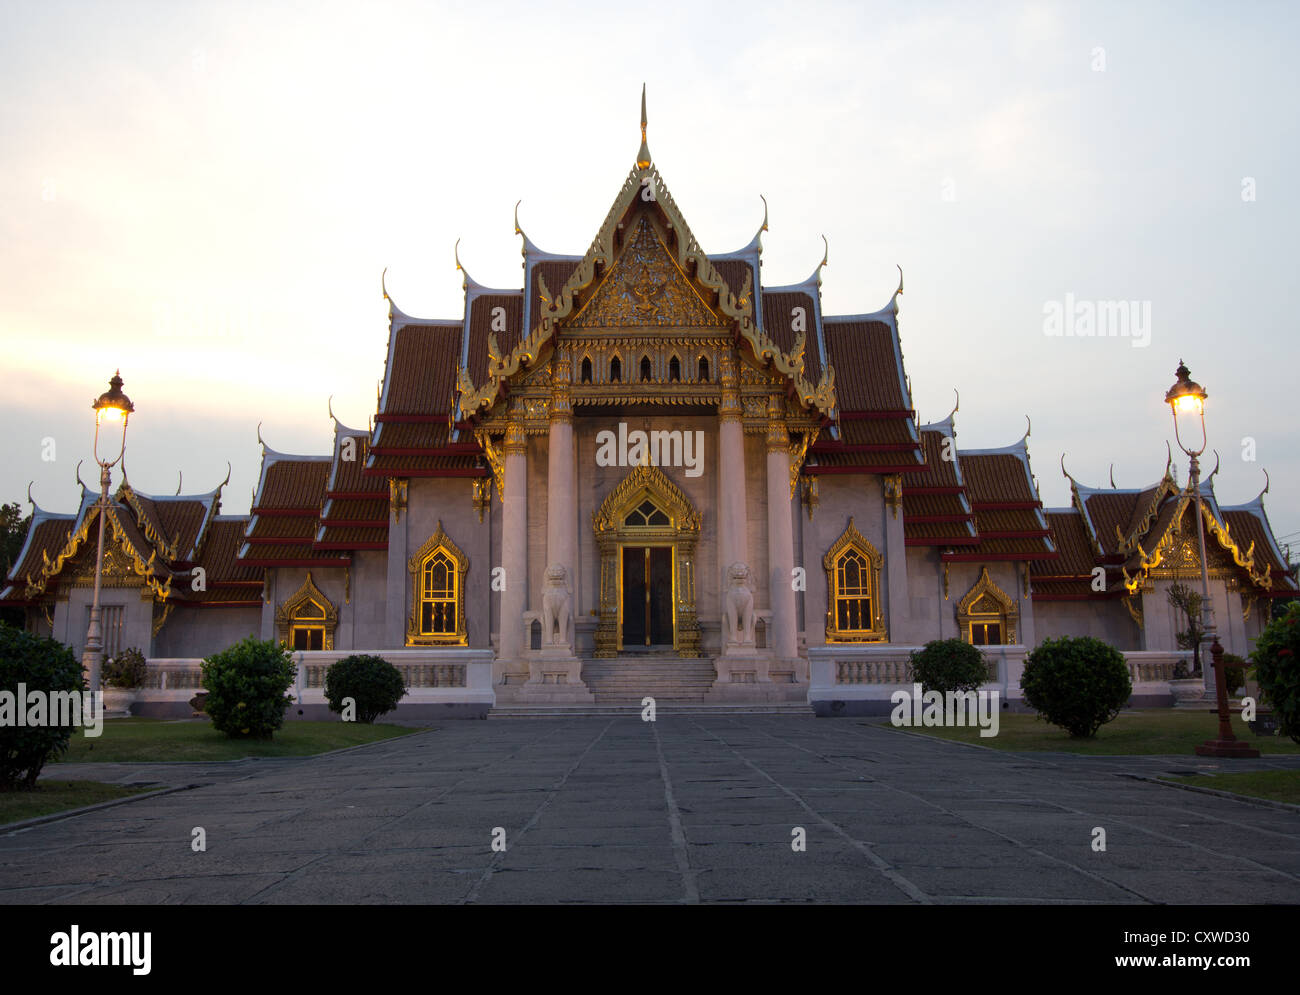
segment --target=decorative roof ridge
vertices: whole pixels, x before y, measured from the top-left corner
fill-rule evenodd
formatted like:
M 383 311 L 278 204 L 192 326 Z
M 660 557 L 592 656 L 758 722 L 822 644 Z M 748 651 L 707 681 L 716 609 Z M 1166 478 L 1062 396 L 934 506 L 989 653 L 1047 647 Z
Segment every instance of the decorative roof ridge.
M 32 505 L 33 510 L 24 543 L 3 579 L 6 585 L 17 583 L 18 579 L 14 574 L 24 562 L 34 539 L 38 525 L 48 521 L 65 521 L 71 524 L 76 522 L 76 513 L 64 513 L 48 512 L 36 505 L 30 494 L 31 484 L 29 484 L 28 493 L 28 501 Z
M 677 235 L 676 262 L 683 272 L 717 296 L 716 310 L 734 321 L 741 338 L 748 342 L 759 362 L 768 362 L 791 380 L 801 404 L 829 412 L 835 408 L 834 370 L 824 363 L 821 380 L 815 387 L 803 378 L 805 336 L 801 336 L 788 356 L 759 328 L 755 320 L 754 291 L 749 279 L 738 298 L 714 266 L 689 228 L 656 167 L 650 161 L 640 162 L 627 176 L 592 243 L 557 294 L 547 294 L 544 284 L 536 289 L 544 298 L 537 326 L 519 341 L 508 355 L 489 365 L 487 383 L 475 386 L 463 366 L 458 372 L 457 384 L 461 417 L 470 417 L 491 406 L 500 394 L 502 381 L 535 362 L 554 336 L 558 323 L 575 312 L 575 294 L 591 286 L 615 261 L 613 250 L 615 226 L 641 198 L 656 205 Z
M 335 428 L 335 435 L 334 448 L 337 448 L 339 444 L 338 440 L 340 435 L 356 436 L 369 436 L 370 429 L 359 429 L 353 428 L 342 423 L 340 419 L 335 415 L 332 409 L 332 395 L 330 395 L 327 404 L 329 417 L 333 420 Z
M 253 517 L 251 513 L 246 515 L 228 514 L 218 514 L 213 517 L 213 523 L 227 523 L 239 521 L 246 522 Z
M 416 318 L 403 315 L 404 320 L 399 324 L 394 326 L 391 330 L 396 331 L 409 327 L 413 328 L 438 327 L 454 328 L 458 330 L 462 329 L 464 319 L 450 318 Z
M 522 238 L 523 242 L 521 253 L 525 260 L 524 266 L 527 267 L 530 259 L 536 261 L 576 261 L 581 259 L 582 255 L 565 255 L 546 251 L 537 246 L 526 234 L 519 223 L 519 206 L 523 200 L 518 200 L 515 206 L 514 217 L 514 233 Z
M 937 422 L 922 424 L 918 425 L 918 430 L 922 432 L 939 432 L 944 435 L 950 437 L 955 434 L 955 421 L 953 415 L 951 414 L 944 419 Z
M 825 315 L 823 320 L 829 322 L 853 322 L 876 321 L 894 326 L 896 331 L 896 317 L 899 311 L 897 300 L 904 290 L 903 270 L 896 263 L 900 276 L 898 285 L 885 307 L 873 312 L 842 315 Z
M 1229 506 L 1220 506 L 1220 511 L 1226 515 L 1229 512 L 1243 512 L 1252 515 L 1259 520 L 1264 529 L 1264 533 L 1273 554 L 1279 563 L 1290 566 L 1290 562 L 1278 545 L 1274 531 L 1268 518 L 1264 507 L 1263 496 L 1269 489 L 1269 485 L 1266 471 L 1266 484 L 1263 490 L 1251 501 L 1241 505 Z
M 1201 513 L 1207 537 L 1212 536 L 1224 551 L 1230 554 L 1235 564 L 1245 570 L 1251 581 L 1259 587 L 1271 588 L 1271 566 L 1265 566 L 1262 573 L 1257 569 L 1254 559 L 1255 545 L 1253 539 L 1243 555 L 1238 544 L 1230 535 L 1230 527 L 1226 520 L 1221 521 L 1204 500 L 1201 505 Z M 1160 547 L 1166 536 L 1182 518 L 1187 508 L 1194 500 L 1194 496 L 1189 490 L 1183 489 L 1177 493 L 1177 506 L 1162 535 L 1158 536 L 1149 554 L 1135 536 L 1134 547 L 1140 558 L 1136 573 L 1130 576 L 1126 567 L 1122 570 L 1126 588 L 1134 594 L 1147 574 L 1164 560 Z

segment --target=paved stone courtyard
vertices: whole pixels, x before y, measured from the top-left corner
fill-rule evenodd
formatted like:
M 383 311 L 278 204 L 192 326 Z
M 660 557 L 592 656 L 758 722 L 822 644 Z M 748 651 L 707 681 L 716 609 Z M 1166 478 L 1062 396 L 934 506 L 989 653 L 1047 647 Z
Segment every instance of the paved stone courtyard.
M 0 835 L 0 903 L 517 903 L 554 902 L 1181 903 L 1294 903 L 1300 891 L 1300 814 L 1155 784 L 1125 775 L 1211 770 L 1229 762 L 1190 757 L 1106 758 L 992 752 L 896 731 L 869 720 L 736 715 L 703 717 L 663 716 L 654 724 L 630 717 L 443 723 L 412 736 L 316 758 L 166 765 L 61 765 L 46 774 L 196 787 Z M 1232 767 L 1300 767 L 1300 757 L 1244 762 Z M 206 829 L 207 852 L 191 850 L 192 829 Z M 806 852 L 791 849 L 795 826 L 806 831 Z M 1106 852 L 1092 850 L 1095 826 L 1106 830 Z M 495 826 L 505 830 L 505 851 L 491 848 Z

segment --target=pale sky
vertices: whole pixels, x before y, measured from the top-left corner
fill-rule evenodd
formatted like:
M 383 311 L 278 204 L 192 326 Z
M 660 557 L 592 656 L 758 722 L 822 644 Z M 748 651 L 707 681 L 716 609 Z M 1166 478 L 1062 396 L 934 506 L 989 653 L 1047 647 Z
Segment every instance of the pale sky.
M 1141 486 L 1160 477 L 1173 424 L 1162 399 L 1181 357 L 1208 391 L 1207 430 L 1223 461 L 1215 492 L 1228 505 L 1253 500 L 1271 473 L 1267 507 L 1278 537 L 1300 532 L 1300 456 L 1292 406 L 1296 359 L 1298 12 L 1288 3 L 1057 4 L 303 4 L 161 3 L 9 3 L 0 9 L 0 316 L 5 375 L 0 501 L 23 500 L 29 480 L 42 508 L 76 508 L 75 464 L 91 454 L 93 401 L 118 366 L 135 405 L 126 452 L 132 484 L 148 493 L 208 491 L 234 466 L 222 511 L 244 513 L 260 465 L 256 429 L 279 451 L 326 453 L 332 437 L 326 398 L 346 425 L 364 426 L 373 412 L 388 339 L 380 272 L 401 309 L 419 317 L 461 318 L 464 304 L 452 246 L 480 284 L 517 289 L 523 280 L 512 208 L 533 241 L 550 252 L 584 253 L 636 157 L 641 82 L 647 83 L 652 157 L 706 253 L 747 244 L 770 203 L 763 269 L 765 286 L 803 281 L 831 245 L 822 296 L 826 314 L 872 312 L 887 304 L 902 264 L 901 341 L 921 420 L 942 420 L 959 389 L 958 446 L 981 449 L 1015 442 L 1032 416 L 1031 461 L 1048 507 L 1069 502 L 1059 457 L 1083 484 Z M 1150 315 L 1149 339 L 1046 336 L 1045 313 L 1071 301 L 1131 302 Z

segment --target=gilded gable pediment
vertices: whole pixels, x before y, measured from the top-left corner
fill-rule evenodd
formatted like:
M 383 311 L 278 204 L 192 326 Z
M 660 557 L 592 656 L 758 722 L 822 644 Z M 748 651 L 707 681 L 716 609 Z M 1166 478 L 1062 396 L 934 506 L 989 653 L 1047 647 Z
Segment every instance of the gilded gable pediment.
M 633 237 L 589 301 L 573 319 L 565 323 L 568 327 L 583 328 L 642 327 L 648 326 L 702 328 L 723 327 L 724 323 L 705 303 L 660 240 L 648 218 L 643 214 Z

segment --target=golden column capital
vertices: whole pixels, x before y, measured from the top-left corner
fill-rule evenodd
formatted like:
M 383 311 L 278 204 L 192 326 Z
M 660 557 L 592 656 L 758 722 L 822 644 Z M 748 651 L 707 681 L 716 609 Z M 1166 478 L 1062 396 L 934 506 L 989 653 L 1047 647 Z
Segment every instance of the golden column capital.
M 503 446 L 504 452 L 507 456 L 513 454 L 524 454 L 526 450 L 526 436 L 522 423 L 512 417 L 507 423 Z

